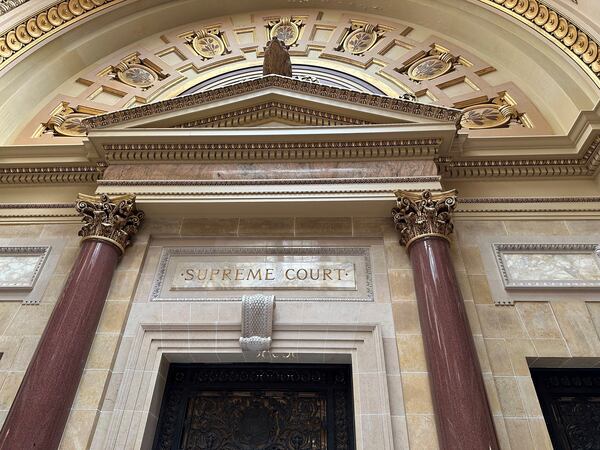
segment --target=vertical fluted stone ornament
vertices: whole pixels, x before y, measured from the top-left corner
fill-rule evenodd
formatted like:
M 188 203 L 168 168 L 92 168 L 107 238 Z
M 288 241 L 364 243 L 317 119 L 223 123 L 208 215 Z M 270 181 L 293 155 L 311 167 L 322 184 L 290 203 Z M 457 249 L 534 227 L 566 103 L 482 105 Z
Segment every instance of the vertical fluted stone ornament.
M 440 448 L 450 450 L 478 450 L 499 449 L 476 350 L 459 286 L 451 259 L 448 235 L 453 232 L 452 215 L 456 202 L 456 191 L 433 193 L 429 191 L 418 193 L 397 191 L 397 206 L 391 212 L 400 236 L 400 243 L 407 247 L 412 266 L 420 321 L 429 373 Z
M 61 294 L 54 308 L 0 433 L 0 450 L 28 449 L 53 450 L 58 448 L 92 343 L 118 261 L 142 222 L 144 214 L 136 209 L 134 196 L 130 195 L 117 197 L 80 195 L 76 206 L 84 224 L 79 234 L 83 237 L 80 250 Z

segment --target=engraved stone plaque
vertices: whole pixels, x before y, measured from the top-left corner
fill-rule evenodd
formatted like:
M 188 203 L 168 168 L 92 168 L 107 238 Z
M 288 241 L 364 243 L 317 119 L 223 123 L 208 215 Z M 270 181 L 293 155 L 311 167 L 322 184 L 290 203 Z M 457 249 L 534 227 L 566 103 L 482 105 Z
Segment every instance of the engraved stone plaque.
M 276 291 L 278 300 L 287 301 L 313 300 L 318 301 L 373 301 L 373 295 L 370 254 L 368 247 L 165 247 L 162 251 L 151 296 L 151 301 L 217 301 L 238 300 L 246 293 Z

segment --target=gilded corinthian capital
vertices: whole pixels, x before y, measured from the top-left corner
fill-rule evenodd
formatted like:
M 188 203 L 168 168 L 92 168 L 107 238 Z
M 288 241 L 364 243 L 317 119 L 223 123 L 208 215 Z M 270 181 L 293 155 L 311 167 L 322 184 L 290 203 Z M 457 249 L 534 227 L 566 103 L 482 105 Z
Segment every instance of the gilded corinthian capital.
M 79 194 L 76 209 L 82 216 L 83 227 L 78 233 L 84 240 L 93 239 L 106 241 L 114 245 L 123 253 L 130 242 L 131 237 L 136 234 L 144 217 L 144 213 L 137 210 L 135 203 L 135 195 L 125 195 L 110 197 L 105 194 L 94 196 Z
M 397 207 L 391 209 L 396 228 L 400 233 L 400 243 L 408 248 L 416 239 L 428 236 L 435 236 L 445 238 L 453 232 L 452 215 L 456 202 L 456 190 L 434 193 L 428 190 L 419 193 L 402 191 L 395 192 L 397 199 Z

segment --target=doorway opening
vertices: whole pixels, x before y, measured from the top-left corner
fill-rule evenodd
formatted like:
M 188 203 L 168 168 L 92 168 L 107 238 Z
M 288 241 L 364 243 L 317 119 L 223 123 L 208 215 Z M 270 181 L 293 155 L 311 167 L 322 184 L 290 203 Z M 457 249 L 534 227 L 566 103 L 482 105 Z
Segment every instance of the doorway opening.
M 167 377 L 153 449 L 165 450 L 355 450 L 351 365 L 342 364 L 322 365 L 312 364 L 171 364 Z

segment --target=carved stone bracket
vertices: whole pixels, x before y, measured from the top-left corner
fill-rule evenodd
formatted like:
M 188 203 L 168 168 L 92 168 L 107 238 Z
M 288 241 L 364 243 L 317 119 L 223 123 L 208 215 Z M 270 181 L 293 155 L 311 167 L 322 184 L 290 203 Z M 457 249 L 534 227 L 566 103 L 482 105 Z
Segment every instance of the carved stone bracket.
M 130 242 L 132 236 L 136 234 L 144 218 L 144 213 L 137 210 L 135 203 L 135 195 L 126 195 L 111 197 L 105 194 L 98 196 L 91 196 L 79 194 L 76 211 L 83 216 L 82 220 L 84 224 L 78 234 L 85 240 L 92 239 L 106 241 L 114 245 L 123 253 Z
M 275 299 L 273 295 L 268 295 L 258 294 L 256 295 L 244 295 L 242 298 L 242 335 L 239 340 L 242 351 L 251 352 L 264 352 L 269 351 L 271 343 L 273 317 L 275 304 Z
M 427 190 L 420 193 L 401 191 L 394 192 L 397 198 L 397 206 L 391 210 L 396 229 L 400 231 L 400 244 L 408 248 L 417 239 L 429 236 L 441 237 L 445 239 L 453 232 L 452 214 L 456 204 L 456 190 L 452 190 L 438 193 Z

